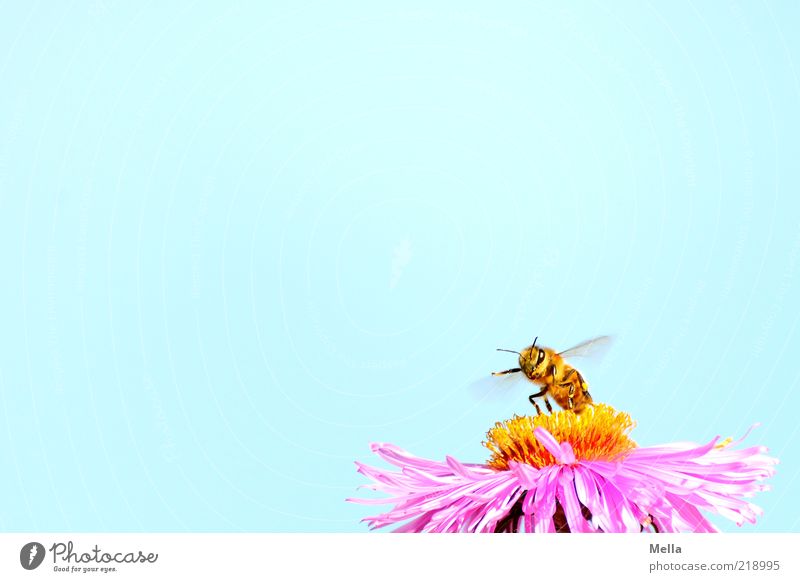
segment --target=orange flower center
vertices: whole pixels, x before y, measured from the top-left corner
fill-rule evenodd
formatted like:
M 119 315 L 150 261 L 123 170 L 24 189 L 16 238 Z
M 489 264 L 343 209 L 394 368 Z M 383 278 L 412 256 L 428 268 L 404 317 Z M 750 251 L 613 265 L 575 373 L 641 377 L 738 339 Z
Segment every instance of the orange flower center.
M 508 470 L 510 460 L 540 468 L 556 464 L 556 459 L 535 437 L 534 428 L 543 427 L 559 442 L 569 442 L 577 460 L 597 460 L 612 461 L 619 460 L 638 445 L 627 435 L 635 425 L 627 413 L 616 411 L 608 405 L 598 403 L 588 407 L 579 415 L 571 411 L 560 411 L 547 415 L 515 417 L 502 423 L 498 422 L 487 434 L 487 441 L 483 443 L 492 453 L 488 466 L 498 470 Z

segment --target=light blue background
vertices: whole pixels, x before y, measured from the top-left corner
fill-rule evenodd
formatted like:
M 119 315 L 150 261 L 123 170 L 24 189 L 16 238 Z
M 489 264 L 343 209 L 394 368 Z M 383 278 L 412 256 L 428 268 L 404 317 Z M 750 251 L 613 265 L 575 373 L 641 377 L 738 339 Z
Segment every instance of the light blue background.
M 514 366 L 514 357 L 494 348 L 519 348 L 534 339 L 560 349 L 597 334 L 614 333 L 617 341 L 602 364 L 584 368 L 595 398 L 630 412 L 639 424 L 633 435 L 643 445 L 741 434 L 760 421 L 748 442 L 765 444 L 782 460 L 771 491 L 756 498 L 766 515 L 751 531 L 799 531 L 798 362 L 800 75 L 797 2 L 545 3 L 322 3 L 235 3 L 229 7 L 101 1 L 4 5 L 0 19 L 0 230 L 3 283 L 0 289 L 0 530 L 105 531 L 364 531 L 358 520 L 376 509 L 344 503 L 365 480 L 354 471 L 353 460 L 371 461 L 369 441 L 391 441 L 422 456 L 484 461 L 481 439 L 495 421 L 530 411 L 524 385 L 502 399 L 475 397 L 487 372 Z

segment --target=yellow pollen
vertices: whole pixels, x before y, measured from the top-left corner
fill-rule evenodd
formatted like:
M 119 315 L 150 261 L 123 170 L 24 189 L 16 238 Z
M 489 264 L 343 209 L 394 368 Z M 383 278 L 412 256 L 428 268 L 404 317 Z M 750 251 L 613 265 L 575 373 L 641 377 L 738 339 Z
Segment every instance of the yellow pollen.
M 722 449 L 728 446 L 729 445 L 733 442 L 733 438 L 731 437 L 727 437 L 727 438 L 720 442 L 715 445 L 714 446 L 715 449 Z
M 556 464 L 556 458 L 535 438 L 534 429 L 540 427 L 546 429 L 559 442 L 569 442 L 578 461 L 600 460 L 609 461 L 619 460 L 638 445 L 627 435 L 635 425 L 627 413 L 617 411 L 605 404 L 598 403 L 585 409 L 580 415 L 568 410 L 545 415 L 515 417 L 502 423 L 498 422 L 487 434 L 487 441 L 483 443 L 493 454 L 487 465 L 498 470 L 508 470 L 510 460 L 540 468 Z

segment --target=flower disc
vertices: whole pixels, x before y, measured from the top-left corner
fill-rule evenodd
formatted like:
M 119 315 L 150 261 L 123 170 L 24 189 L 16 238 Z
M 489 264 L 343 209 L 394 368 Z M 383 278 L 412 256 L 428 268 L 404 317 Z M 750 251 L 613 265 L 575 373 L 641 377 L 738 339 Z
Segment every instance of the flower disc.
M 566 410 L 547 415 L 527 416 L 517 416 L 502 423 L 498 422 L 487 434 L 487 441 L 483 443 L 493 454 L 487 465 L 497 470 L 508 470 L 510 460 L 540 468 L 557 464 L 556 458 L 535 438 L 534 429 L 540 427 L 545 429 L 559 442 L 570 443 L 577 461 L 613 461 L 621 459 L 638 446 L 628 435 L 635 424 L 627 413 L 617 411 L 605 404 L 598 403 L 586 409 L 579 415 L 572 411 Z

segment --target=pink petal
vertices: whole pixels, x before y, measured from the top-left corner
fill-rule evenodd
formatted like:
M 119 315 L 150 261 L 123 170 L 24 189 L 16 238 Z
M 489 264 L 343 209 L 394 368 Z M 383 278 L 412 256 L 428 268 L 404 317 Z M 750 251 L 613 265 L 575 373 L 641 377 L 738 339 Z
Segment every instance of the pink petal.
M 559 477 L 559 500 L 564 510 L 570 532 L 577 533 L 586 533 L 594 531 L 590 524 L 584 519 L 576 491 L 573 472 L 569 467 L 563 467 Z
M 388 495 L 381 499 L 349 499 L 354 502 L 372 505 L 387 503 L 394 506 L 385 513 L 364 519 L 372 529 L 395 524 L 397 531 L 462 532 L 491 532 L 521 499 L 522 514 L 515 525 L 521 532 L 555 532 L 553 518 L 558 500 L 562 507 L 571 531 L 638 532 L 642 521 L 651 515 L 661 532 L 697 531 L 708 532 L 718 531 L 701 512 L 715 513 L 738 524 L 755 520 L 762 510 L 745 499 L 768 488 L 762 481 L 774 474 L 776 459 L 767 456 L 764 447 L 734 448 L 735 442 L 716 449 L 717 438 L 707 444 L 679 443 L 634 449 L 619 462 L 577 460 L 569 442 L 560 443 L 545 429 L 536 427 L 534 436 L 555 457 L 555 464 L 541 469 L 511 461 L 508 470 L 499 471 L 483 465 L 463 463 L 449 456 L 443 462 L 416 457 L 391 444 L 374 443 L 371 448 L 381 458 L 398 468 L 386 470 L 356 462 L 357 470 L 371 482 L 364 486 Z M 582 516 L 581 504 L 592 513 L 591 521 Z

